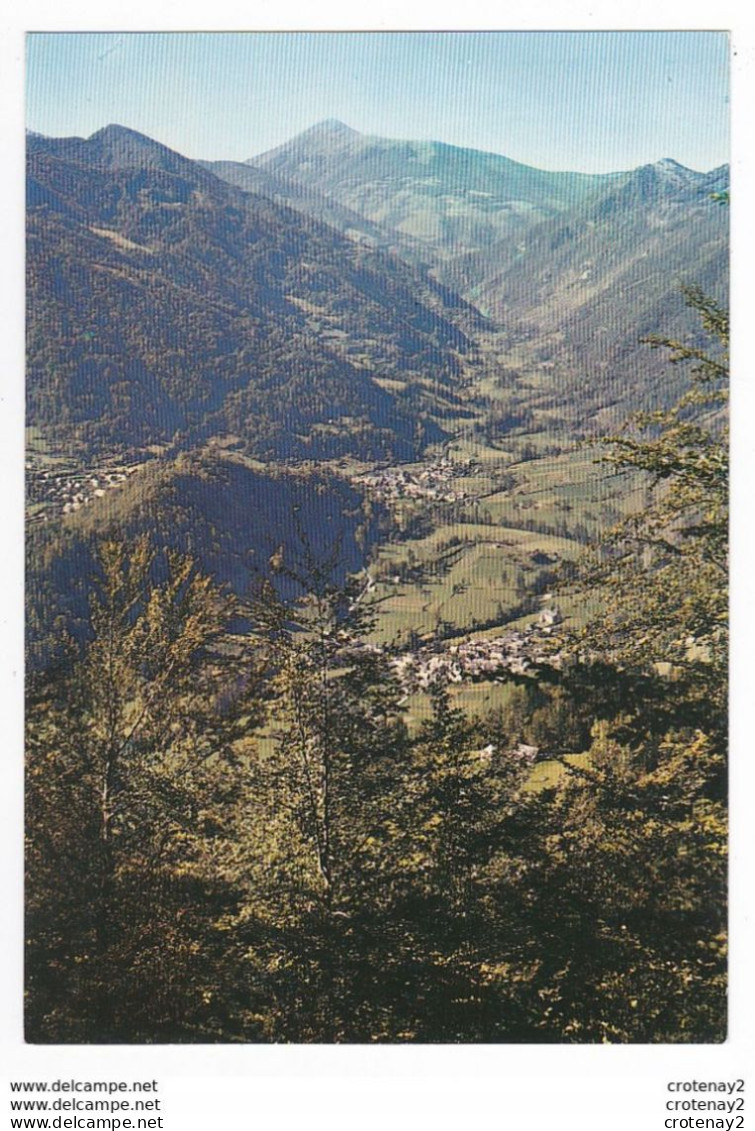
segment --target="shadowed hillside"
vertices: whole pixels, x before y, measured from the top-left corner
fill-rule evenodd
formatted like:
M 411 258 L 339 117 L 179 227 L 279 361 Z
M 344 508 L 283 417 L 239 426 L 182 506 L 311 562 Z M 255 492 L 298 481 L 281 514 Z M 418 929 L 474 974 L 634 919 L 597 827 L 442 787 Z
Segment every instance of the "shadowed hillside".
M 470 307 L 400 262 L 357 246 L 331 229 L 274 202 L 236 190 L 197 165 L 131 131 L 111 126 L 88 139 L 29 139 L 28 330 L 28 421 L 58 440 L 96 448 L 173 441 L 182 447 L 215 432 L 235 432 L 255 454 L 326 456 L 356 449 L 370 455 L 410 456 L 440 431 L 426 420 L 427 391 L 442 385 L 451 396 L 469 345 L 467 332 L 481 320 Z M 402 380 L 401 395 L 378 384 L 391 377 Z

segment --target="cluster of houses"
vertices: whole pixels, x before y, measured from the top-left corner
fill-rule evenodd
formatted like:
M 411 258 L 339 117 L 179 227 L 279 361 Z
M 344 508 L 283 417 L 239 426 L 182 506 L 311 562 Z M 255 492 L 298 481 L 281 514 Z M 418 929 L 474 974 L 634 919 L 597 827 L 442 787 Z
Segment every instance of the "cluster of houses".
M 543 651 L 543 643 L 562 619 L 559 609 L 550 607 L 542 610 L 538 619 L 522 630 L 510 630 L 493 638 L 470 640 L 450 645 L 440 652 L 429 646 L 403 653 L 392 660 L 391 664 L 407 696 L 417 690 L 427 690 L 437 682 L 460 683 L 466 680 L 503 679 L 506 674 L 523 675 L 534 665 L 545 663 L 558 668 L 563 658 L 559 651 L 552 654 Z
M 473 463 L 470 459 L 466 465 L 456 464 L 444 457 L 436 462 L 429 464 L 420 471 L 411 471 L 404 467 L 389 467 L 376 470 L 360 476 L 357 481 L 368 490 L 370 494 L 384 501 L 389 501 L 407 498 L 414 499 L 429 499 L 434 501 L 453 502 L 465 499 L 466 493 L 454 491 L 450 486 L 452 480 L 461 475 L 470 475 Z
M 45 522 L 56 517 L 74 512 L 92 503 L 94 499 L 103 497 L 107 491 L 123 483 L 137 468 L 130 466 L 110 466 L 86 470 L 81 468 L 43 466 L 32 457 L 26 462 L 27 482 L 27 499 L 30 504 L 44 504 L 44 509 L 37 515 L 37 521 Z

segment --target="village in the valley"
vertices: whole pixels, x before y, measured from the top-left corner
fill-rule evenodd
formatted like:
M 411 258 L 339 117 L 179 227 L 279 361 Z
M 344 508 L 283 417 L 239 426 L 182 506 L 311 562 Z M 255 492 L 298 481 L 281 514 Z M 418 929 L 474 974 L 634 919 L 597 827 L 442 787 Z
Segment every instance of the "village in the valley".
M 506 630 L 493 637 L 464 640 L 458 643 L 436 642 L 405 649 L 390 659 L 389 664 L 402 689 L 401 706 L 416 692 L 429 692 L 436 685 L 484 681 L 502 683 L 512 678 L 534 677 L 539 666 L 562 670 L 567 658 L 552 634 L 564 618 L 556 606 L 545 606 L 536 619 L 523 628 Z M 520 742 L 507 752 L 514 758 L 530 764 L 551 756 L 538 747 Z M 359 642 L 346 648 L 344 652 L 369 650 L 379 654 L 385 652 L 380 644 Z M 493 755 L 496 748 L 490 744 L 479 753 L 485 756 Z M 372 591 L 370 583 L 364 593 Z
M 84 468 L 73 464 L 44 461 L 32 453 L 27 456 L 26 471 L 28 518 L 29 523 L 46 523 L 63 515 L 75 512 L 101 498 L 109 491 L 121 485 L 137 470 L 138 465 L 109 462 L 100 467 Z
M 407 650 L 392 660 L 391 664 L 407 695 L 417 690 L 428 690 L 435 682 L 460 683 L 465 681 L 502 679 L 509 675 L 522 676 L 535 666 L 546 664 L 557 669 L 563 662 L 562 652 L 546 650 L 545 645 L 552 633 L 553 628 L 562 621 L 561 612 L 556 607 L 546 607 L 540 613 L 538 619 L 522 629 L 510 629 L 493 638 L 467 639 L 460 643 L 449 644 L 440 651 L 433 645 L 422 646 L 416 650 Z
M 428 692 L 437 684 L 458 684 L 482 681 L 499 682 L 533 675 L 539 666 L 562 667 L 565 659 L 554 638 L 554 629 L 564 620 L 558 607 L 545 603 L 535 619 L 523 627 L 503 629 L 498 635 L 451 640 L 424 640 L 393 655 L 388 662 L 401 688 L 404 703 L 416 692 Z M 45 459 L 30 451 L 26 461 L 28 515 L 30 524 L 46 523 L 74 513 L 89 506 L 126 482 L 139 469 L 140 463 L 110 460 L 100 466 L 85 467 L 74 463 Z M 475 460 L 455 463 L 444 456 L 419 469 L 393 465 L 364 472 L 352 478 L 372 497 L 388 503 L 404 499 L 446 502 L 464 501 L 468 495 L 451 487 L 453 479 L 476 474 Z M 535 761 L 541 754 L 534 746 L 521 749 L 520 755 Z M 374 594 L 377 578 L 369 575 L 362 597 Z M 382 644 L 361 642 L 356 648 L 384 652 Z M 390 580 L 399 583 L 398 575 Z
M 473 474 L 474 460 L 470 459 L 463 463 L 454 463 L 445 456 L 428 464 L 418 471 L 399 466 L 384 467 L 354 477 L 354 482 L 362 486 L 375 498 L 388 502 L 403 499 L 424 499 L 436 502 L 451 502 L 462 501 L 467 498 L 466 493 L 451 489 L 450 485 L 453 479 L 461 476 Z

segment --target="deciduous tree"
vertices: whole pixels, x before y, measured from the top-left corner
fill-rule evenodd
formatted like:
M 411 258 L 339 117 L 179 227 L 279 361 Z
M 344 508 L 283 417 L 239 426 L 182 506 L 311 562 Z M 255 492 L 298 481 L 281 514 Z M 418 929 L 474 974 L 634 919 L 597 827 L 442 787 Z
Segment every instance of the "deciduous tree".
M 156 554 L 142 538 L 130 546 L 111 541 L 103 544 L 91 605 L 91 638 L 81 659 L 53 684 L 39 687 L 28 710 L 27 868 L 29 1033 L 34 1040 L 124 1040 L 181 1039 L 193 1031 L 212 1033 L 217 1021 L 225 961 L 218 947 L 219 931 L 233 915 L 240 896 L 238 828 L 245 779 L 234 752 L 239 725 L 234 700 L 249 699 L 239 682 L 242 672 L 221 645 L 230 605 L 188 559 L 174 553 Z

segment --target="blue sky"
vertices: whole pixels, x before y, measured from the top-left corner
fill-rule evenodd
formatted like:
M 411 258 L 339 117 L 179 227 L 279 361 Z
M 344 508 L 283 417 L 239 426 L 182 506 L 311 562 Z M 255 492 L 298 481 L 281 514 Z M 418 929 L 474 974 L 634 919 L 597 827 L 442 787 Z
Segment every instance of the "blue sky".
M 276 145 L 325 117 L 339 118 L 359 131 L 393 137 L 428 139 L 497 152 L 540 168 L 602 172 L 628 168 L 669 156 L 695 169 L 709 169 L 728 160 L 728 39 L 723 32 L 628 32 L 158 33 L 30 34 L 27 39 L 27 126 L 52 136 L 87 135 L 113 121 L 134 128 L 194 158 L 243 160 Z

